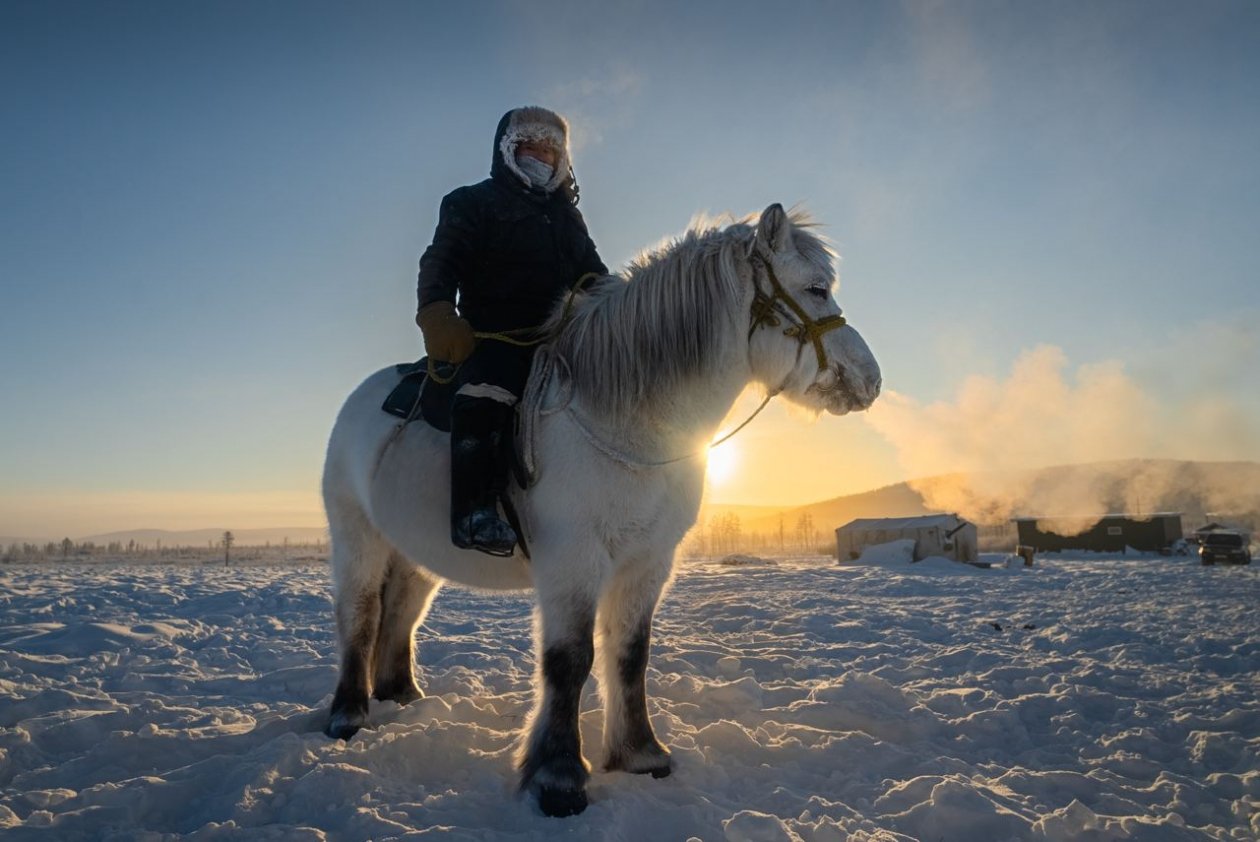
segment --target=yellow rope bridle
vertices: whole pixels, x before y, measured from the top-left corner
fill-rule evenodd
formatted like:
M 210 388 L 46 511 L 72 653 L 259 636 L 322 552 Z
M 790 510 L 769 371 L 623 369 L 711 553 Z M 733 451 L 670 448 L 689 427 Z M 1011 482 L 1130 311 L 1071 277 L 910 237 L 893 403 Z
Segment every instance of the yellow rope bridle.
M 751 309 L 749 340 L 757 328 L 763 325 L 777 328 L 780 315 L 790 323 L 783 331 L 783 335 L 797 338 L 802 349 L 807 342 L 813 343 L 820 371 L 828 369 L 827 359 L 822 338 L 827 332 L 845 326 L 847 322 L 843 315 L 833 314 L 816 320 L 789 294 L 778 278 L 770 261 L 755 252 L 750 257 L 750 262 L 763 267 L 771 285 L 771 294 L 763 293 L 754 276 L 754 298 Z

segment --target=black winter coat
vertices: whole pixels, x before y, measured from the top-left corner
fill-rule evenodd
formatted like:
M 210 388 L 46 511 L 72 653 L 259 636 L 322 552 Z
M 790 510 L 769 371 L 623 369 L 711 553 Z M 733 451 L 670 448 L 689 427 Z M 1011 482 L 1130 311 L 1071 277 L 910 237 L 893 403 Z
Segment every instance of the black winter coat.
M 525 186 L 502 162 L 498 147 L 507 123 L 506 114 L 496 133 L 491 178 L 476 184 L 458 188 L 443 198 L 433 241 L 421 258 L 418 285 L 419 308 L 437 301 L 458 301 L 459 312 L 477 331 L 503 331 L 539 326 L 548 316 L 556 304 L 580 277 L 587 273 L 608 274 L 575 204 L 575 192 L 569 183 L 549 195 Z

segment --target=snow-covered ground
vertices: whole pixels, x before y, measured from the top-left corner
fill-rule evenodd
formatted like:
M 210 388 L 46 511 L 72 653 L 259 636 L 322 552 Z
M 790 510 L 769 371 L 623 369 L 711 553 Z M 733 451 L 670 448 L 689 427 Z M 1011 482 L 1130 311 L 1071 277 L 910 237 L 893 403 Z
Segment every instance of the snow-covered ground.
M 1254 839 L 1260 836 L 1259 566 L 1202 568 L 1192 559 L 1040 559 L 1038 567 L 980 570 L 933 558 L 913 566 L 877 560 L 842 566 L 820 557 L 732 568 L 713 563 L 683 567 L 661 610 L 650 670 L 653 721 L 676 758 L 676 774 L 665 779 L 595 772 L 589 809 L 578 818 L 548 819 L 514 793 L 510 751 L 531 699 L 529 601 L 445 590 L 420 634 L 423 701 L 373 707 L 373 728 L 342 744 L 318 733 L 336 676 L 332 629 L 324 566 L 35 565 L 0 568 L 0 835 L 6 839 L 377 840 L 434 836 L 472 840 L 755 840 Z M 591 684 L 582 724 L 589 750 L 599 746 L 599 702 Z

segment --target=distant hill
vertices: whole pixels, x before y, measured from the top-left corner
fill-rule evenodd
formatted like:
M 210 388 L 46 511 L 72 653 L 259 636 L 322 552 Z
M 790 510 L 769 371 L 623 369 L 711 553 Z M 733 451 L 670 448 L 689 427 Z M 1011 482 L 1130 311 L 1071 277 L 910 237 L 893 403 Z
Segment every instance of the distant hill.
M 914 516 L 943 511 L 955 512 L 982 526 L 1005 526 L 1013 516 L 1075 516 L 1116 512 L 1145 513 L 1168 511 L 1181 512 L 1186 530 L 1205 523 L 1209 515 L 1252 529 L 1260 528 L 1260 462 L 1211 462 L 1149 459 L 1056 466 L 1033 470 L 936 476 L 891 485 L 858 494 L 842 496 L 802 506 L 781 507 L 710 504 L 701 509 L 701 523 L 728 513 L 739 517 L 743 533 L 775 534 L 780 526 L 792 533 L 802 513 L 809 515 L 816 530 L 823 534 L 856 518 Z M 219 545 L 225 529 L 219 528 L 180 531 L 141 529 L 72 538 L 77 543 L 135 543 L 152 548 L 159 542 L 166 547 Z M 324 528 L 232 529 L 237 546 L 279 545 L 287 538 L 291 544 L 314 544 L 328 539 Z M 44 544 L 48 539 L 0 537 L 0 547 L 26 542 Z
M 709 517 L 731 514 L 737 515 L 745 532 L 774 534 L 778 531 L 781 517 L 784 529 L 791 534 L 802 514 L 808 514 L 817 530 L 830 530 L 858 517 L 896 517 L 929 514 L 923 496 L 904 482 L 873 490 L 796 507 L 747 507 L 720 505 L 707 506 L 701 517 Z

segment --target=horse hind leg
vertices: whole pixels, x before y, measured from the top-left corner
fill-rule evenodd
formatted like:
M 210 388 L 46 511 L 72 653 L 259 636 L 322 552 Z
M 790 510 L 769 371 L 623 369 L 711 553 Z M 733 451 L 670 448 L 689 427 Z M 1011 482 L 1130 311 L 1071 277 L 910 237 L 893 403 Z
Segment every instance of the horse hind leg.
M 325 733 L 335 739 L 348 739 L 367 723 L 369 698 L 372 687 L 382 612 L 382 594 L 390 549 L 360 511 L 350 506 L 328 506 L 331 537 L 335 614 L 340 654 L 340 672 Z
M 441 583 L 417 568 L 395 551 L 390 554 L 381 595 L 382 612 L 375 649 L 376 653 L 373 696 L 378 700 L 391 701 L 404 705 L 424 696 L 415 679 L 415 631 L 424 618 Z
M 668 565 L 648 572 L 617 577 L 600 600 L 597 624 L 600 647 L 600 687 L 605 706 L 604 729 L 604 769 L 650 775 L 656 778 L 667 777 L 672 771 L 670 752 L 657 738 L 649 720 L 646 697 L 646 671 L 649 655 L 653 614 L 668 575 Z

